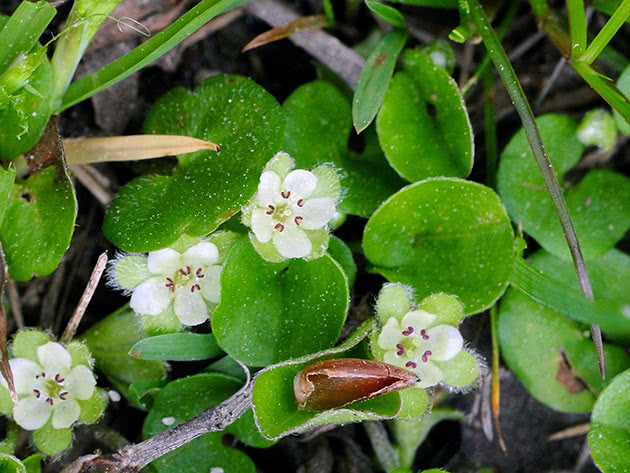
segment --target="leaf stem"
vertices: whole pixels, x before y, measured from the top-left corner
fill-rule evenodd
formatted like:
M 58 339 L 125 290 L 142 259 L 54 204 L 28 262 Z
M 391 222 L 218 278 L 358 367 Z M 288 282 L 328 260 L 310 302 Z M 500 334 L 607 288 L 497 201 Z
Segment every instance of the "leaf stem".
M 475 24 L 490 55 L 522 121 L 524 130 L 563 230 L 576 270 L 580 286 L 584 295 L 592 301 L 593 297 L 592 288 L 576 232 L 572 221 L 555 172 L 546 152 L 533 112 L 512 66 L 498 38 L 478 0 L 468 0 L 472 19 Z M 592 324 L 591 328 L 598 358 L 601 375 L 605 378 L 605 368 L 601 333 L 598 326 Z
M 491 333 L 492 349 L 492 383 L 491 400 L 492 416 L 500 447 L 505 455 L 507 450 L 500 426 L 500 368 L 499 364 L 500 358 L 500 350 L 498 338 L 498 330 L 497 323 L 498 317 L 496 303 L 490 310 Z
M 578 57 L 583 54 L 587 46 L 587 29 L 585 8 L 583 0 L 567 0 L 567 9 L 569 17 L 571 41 L 571 57 Z
M 495 88 L 496 82 L 493 70 L 487 70 L 483 76 L 484 104 L 484 112 L 485 124 L 484 128 L 485 138 L 486 164 L 486 183 L 489 187 L 496 188 L 496 173 L 498 149 L 495 98 Z
M 591 64 L 599 55 L 608 44 L 619 29 L 623 25 L 630 15 L 630 0 L 624 0 L 615 11 L 604 26 L 593 40 L 584 53 L 577 58 L 578 61 L 587 64 Z

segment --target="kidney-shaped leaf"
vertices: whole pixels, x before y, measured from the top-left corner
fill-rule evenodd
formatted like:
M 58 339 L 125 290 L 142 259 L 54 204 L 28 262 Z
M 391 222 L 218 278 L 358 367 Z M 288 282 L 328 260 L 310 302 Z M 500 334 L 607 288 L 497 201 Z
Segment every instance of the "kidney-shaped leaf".
M 627 370 L 616 377 L 612 382 L 601 394 L 594 407 L 591 419 L 591 425 L 588 436 L 590 450 L 594 461 L 603 473 L 616 473 L 630 471 L 630 398 L 628 394 L 630 390 L 630 370 Z
M 290 434 L 304 432 L 318 425 L 329 424 L 337 424 L 395 417 L 401 407 L 400 395 L 396 392 L 387 394 L 341 407 L 320 412 L 298 410 L 294 390 L 294 378 L 305 367 L 317 361 L 333 358 L 356 357 L 351 351 L 373 330 L 375 320 L 370 320 L 358 328 L 356 332 L 338 347 L 299 359 L 293 360 L 268 367 L 258 373 L 254 382 L 252 401 L 255 419 L 260 432 L 267 438 L 276 439 Z
M 244 237 L 233 246 L 225 262 L 221 278 L 221 300 L 212 317 L 212 329 L 219 346 L 234 358 L 250 366 L 263 366 L 312 353 L 333 346 L 339 335 L 345 319 L 349 298 L 347 278 L 338 263 L 330 255 L 307 262 L 301 259 L 294 259 L 279 263 L 270 263 L 263 260 L 252 246 L 248 238 Z
M 440 292 L 457 295 L 464 304 L 466 313 L 473 314 L 488 308 L 500 297 L 508 284 L 514 257 L 514 247 L 512 227 L 502 204 L 497 195 L 489 188 L 473 182 L 452 178 L 435 178 L 409 185 L 387 200 L 368 221 L 363 238 L 363 249 L 374 270 L 393 282 L 399 282 L 413 286 L 418 299 Z
M 392 167 L 404 178 L 413 182 L 430 177 L 442 176 L 465 177 L 470 173 L 473 163 L 474 146 L 472 129 L 463 99 L 455 82 L 444 69 L 435 64 L 429 55 L 419 50 L 406 50 L 403 55 L 404 70 L 395 74 L 377 118 L 377 131 L 381 145 Z
M 549 252 L 566 259 L 571 258 L 561 226 L 522 128 L 512 139 L 503 152 L 498 172 L 498 188 L 511 218 Z M 593 170 L 564 193 L 585 258 L 590 259 L 603 255 L 615 245 L 630 226 L 630 179 L 610 170 Z M 544 115 L 537 119 L 549 157 L 562 185 L 566 173 L 579 162 L 584 147 L 576 135 L 577 124 L 572 118 L 562 115 Z
M 153 106 L 145 122 L 145 132 L 153 134 L 187 135 L 217 143 L 222 147 L 220 153 L 206 151 L 181 155 L 172 175 L 142 176 L 133 180 L 114 198 L 104 221 L 103 231 L 114 244 L 127 251 L 142 252 L 160 249 L 174 242 L 183 232 L 195 236 L 206 235 L 241 209 L 256 191 L 262 169 L 268 160 L 281 149 L 284 132 L 284 119 L 282 110 L 273 97 L 253 81 L 244 77 L 225 75 L 208 78 L 193 92 L 180 88 L 170 91 Z
M 284 150 L 296 159 L 297 167 L 309 169 L 323 163 L 331 163 L 341 171 L 342 177 L 341 183 L 345 191 L 344 198 L 338 207 L 339 211 L 368 218 L 380 204 L 404 184 L 388 164 L 381 151 L 369 145 L 369 129 L 365 132 L 366 148 L 362 154 L 353 153 L 348 148 L 348 142 L 352 125 L 352 120 L 350 104 L 344 95 L 331 84 L 319 80 L 304 85 L 295 90 L 284 103 L 283 107 L 287 115 L 287 127 L 284 144 Z

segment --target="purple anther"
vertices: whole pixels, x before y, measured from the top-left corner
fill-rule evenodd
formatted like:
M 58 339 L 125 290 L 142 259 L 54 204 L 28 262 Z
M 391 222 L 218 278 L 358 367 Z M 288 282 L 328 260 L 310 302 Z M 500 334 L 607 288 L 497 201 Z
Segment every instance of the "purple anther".
M 54 380 L 58 383 L 63 383 L 65 380 L 65 378 L 59 374 L 56 374 Z
M 202 268 L 198 268 L 195 273 L 196 277 L 199 278 L 203 278 L 205 275 Z
M 299 226 L 303 220 L 303 217 L 299 216 L 296 216 L 294 220 L 296 224 L 297 225 Z
M 54 402 L 54 401 L 51 397 L 47 398 L 45 402 L 51 406 L 53 406 Z
M 425 329 L 422 329 L 420 332 L 421 335 L 424 340 L 428 340 L 430 338 L 427 333 Z
M 286 199 L 288 199 L 290 197 L 291 193 L 290 191 L 283 191 L 282 193 L 281 191 L 281 196 Z
M 36 398 L 39 398 L 41 396 L 41 392 L 37 389 L 33 389 L 33 392 Z
M 414 331 L 414 328 L 410 326 L 405 330 L 403 331 L 402 332 L 403 335 L 407 336 L 411 335 Z
M 274 228 L 278 231 L 281 232 L 283 231 L 285 227 L 284 226 L 283 224 L 279 223 L 277 223 Z
M 412 361 L 408 361 L 405 365 L 406 367 L 411 368 L 416 368 L 417 366 L 417 364 L 416 363 Z
M 405 352 L 405 349 L 403 344 L 397 344 L 396 346 L 398 349 L 397 354 L 398 356 L 402 356 Z
M 427 362 L 429 357 L 433 354 L 432 353 L 430 350 L 426 350 L 423 354 L 422 356 L 422 360 L 423 362 Z
M 268 206 L 268 210 L 266 212 L 267 215 L 272 215 L 274 213 L 275 209 L 275 207 L 273 205 L 269 204 Z
M 68 393 L 67 391 L 63 391 L 59 393 L 59 398 L 62 400 L 66 400 L 68 395 Z
M 304 199 L 299 199 L 297 202 L 297 206 L 299 207 L 303 207 L 305 202 Z
M 200 285 L 198 284 L 193 284 L 191 287 L 191 292 L 194 293 L 196 291 L 200 290 Z
M 191 273 L 191 269 L 190 266 L 186 266 L 185 268 L 181 268 L 180 271 L 183 274 L 181 275 L 187 276 Z

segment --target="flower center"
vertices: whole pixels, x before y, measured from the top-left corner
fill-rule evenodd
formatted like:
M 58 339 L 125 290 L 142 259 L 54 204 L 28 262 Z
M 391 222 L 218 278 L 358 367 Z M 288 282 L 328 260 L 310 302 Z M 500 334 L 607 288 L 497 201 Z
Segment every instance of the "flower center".
M 65 379 L 62 375 L 57 374 L 53 377 L 49 376 L 46 372 L 43 371 L 35 376 L 35 386 L 33 389 L 33 393 L 36 398 L 41 400 L 52 406 L 57 402 L 66 400 L 68 397 L 68 391 L 64 388 Z
M 291 191 L 282 191 L 280 194 L 283 200 L 279 203 L 275 205 L 269 204 L 267 206 L 266 214 L 270 216 L 274 223 L 274 229 L 280 232 L 284 231 L 286 225 L 292 223 L 299 227 L 303 220 L 303 216 L 299 215 L 295 215 L 305 203 L 304 199 L 298 197 L 291 193 Z
M 412 326 L 408 326 L 401 331 L 401 334 L 405 337 L 396 346 L 396 353 L 398 356 L 419 357 L 419 360 L 412 361 L 410 360 L 404 365 L 409 368 L 417 368 L 417 361 L 427 362 L 432 354 L 431 350 L 423 349 L 423 345 L 427 346 L 424 342 L 430 339 L 426 329 L 417 330 Z
M 183 287 L 190 287 L 191 293 L 201 289 L 200 288 L 199 281 L 205 277 L 205 269 L 202 267 L 196 267 L 186 266 L 176 271 L 172 276 L 165 279 L 165 284 L 172 294 L 173 293 Z

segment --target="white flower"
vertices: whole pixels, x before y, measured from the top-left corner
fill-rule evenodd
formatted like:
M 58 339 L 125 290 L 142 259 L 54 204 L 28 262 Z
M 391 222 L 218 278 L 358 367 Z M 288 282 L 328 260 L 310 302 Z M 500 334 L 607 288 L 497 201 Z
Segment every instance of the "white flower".
M 378 347 L 385 350 L 383 361 L 398 366 L 406 368 L 416 373 L 420 379 L 417 386 L 424 388 L 438 384 L 443 378 L 442 363 L 434 363 L 433 361 L 443 362 L 453 359 L 463 348 L 463 339 L 458 329 L 450 325 L 431 326 L 438 316 L 422 310 L 412 310 L 403 316 L 401 322 L 395 317 L 389 317 L 377 340 Z
M 135 287 L 130 302 L 130 307 L 137 313 L 143 315 L 157 315 L 163 312 L 173 301 L 175 314 L 182 324 L 191 326 L 200 324 L 206 321 L 209 315 L 205 300 L 218 304 L 220 292 L 220 275 L 223 267 L 219 263 L 219 253 L 216 245 L 206 241 L 202 241 L 191 247 L 182 254 L 170 248 L 149 252 L 147 262 L 147 267 L 150 277 Z
M 13 416 L 16 423 L 27 430 L 37 430 L 44 426 L 52 415 L 52 425 L 56 430 L 70 427 L 79 417 L 81 409 L 77 400 L 87 400 L 91 398 L 94 392 L 96 382 L 92 372 L 88 366 L 80 364 L 72 368 L 72 361 L 70 353 L 61 345 L 55 342 L 49 342 L 37 348 L 37 355 L 39 362 L 23 358 L 16 358 L 9 361 L 14 377 L 15 385 L 19 401 L 13 410 Z M 0 376 L 0 383 L 7 389 L 6 380 Z

